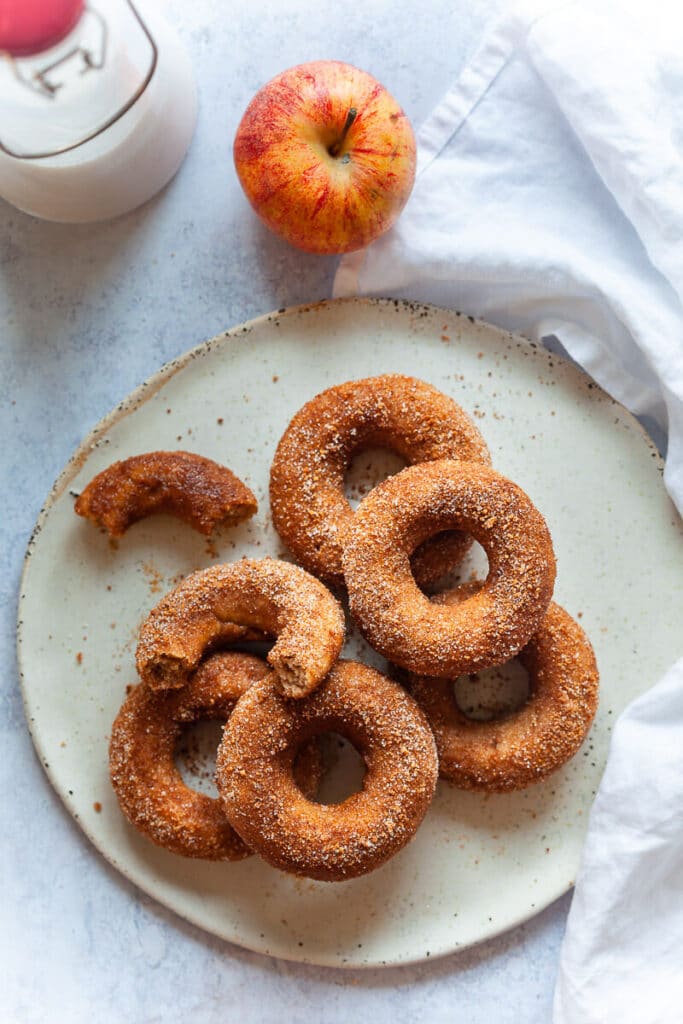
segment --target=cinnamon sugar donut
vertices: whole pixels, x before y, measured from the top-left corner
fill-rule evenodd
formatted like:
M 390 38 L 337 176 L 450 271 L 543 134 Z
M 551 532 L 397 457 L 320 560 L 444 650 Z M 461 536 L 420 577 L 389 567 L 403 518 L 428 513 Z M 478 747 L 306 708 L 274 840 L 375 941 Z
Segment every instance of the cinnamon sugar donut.
M 412 464 L 443 459 L 460 459 L 489 464 L 490 458 L 486 443 L 465 412 L 451 399 L 423 381 L 399 374 L 389 374 L 346 383 L 328 389 L 311 400 L 295 415 L 279 443 L 271 469 L 270 496 L 273 523 L 282 540 L 306 569 L 337 587 L 343 584 L 342 550 L 345 531 L 354 515 L 344 493 L 344 477 L 356 452 L 378 446 L 391 449 Z M 413 573 L 420 586 L 427 586 L 459 563 L 472 541 L 460 532 L 451 532 L 431 539 L 412 554 Z
M 219 801 L 186 786 L 174 763 L 174 751 L 184 725 L 203 719 L 227 720 L 239 698 L 255 683 L 271 672 L 262 659 L 235 652 L 225 652 L 213 656 L 200 666 L 183 690 L 171 693 L 155 693 L 143 684 L 136 687 L 126 699 L 114 723 L 110 743 L 110 777 L 123 813 L 136 828 L 158 845 L 183 856 L 213 860 L 237 860 L 249 856 L 251 852 L 227 821 Z M 298 782 L 311 796 L 316 791 L 321 769 L 320 755 L 316 743 L 303 748 L 295 765 Z
M 558 769 L 576 753 L 585 738 L 596 712 L 598 697 L 598 671 L 592 647 L 582 628 L 557 603 L 551 602 L 539 629 L 517 656 L 529 675 L 529 696 L 522 708 L 505 717 L 487 721 L 475 721 L 466 717 L 457 705 L 452 681 L 412 676 L 409 682 L 409 689 L 424 711 L 434 732 L 439 758 L 440 774 L 461 788 L 500 792 L 520 789 L 539 781 Z M 456 607 L 478 590 L 481 584 L 462 586 L 438 597 L 439 603 Z
M 486 466 L 466 462 L 440 461 L 410 467 L 379 485 L 362 501 L 348 529 L 343 561 L 351 612 L 369 643 L 387 659 L 416 674 L 451 677 L 501 663 L 515 655 L 539 628 L 554 589 L 555 563 L 551 539 L 543 517 L 520 487 Z M 485 549 L 489 563 L 489 573 L 481 590 L 457 607 L 435 606 L 418 588 L 410 570 L 410 553 L 433 533 L 456 527 L 470 533 Z
M 165 512 L 176 516 L 201 533 L 208 535 L 219 523 L 233 525 L 252 516 L 257 511 L 257 502 L 252 492 L 228 468 L 198 454 L 182 451 L 155 451 L 134 456 L 113 464 L 95 476 L 80 494 L 74 506 L 77 514 L 89 519 L 107 531 L 111 537 L 120 537 L 135 522 L 154 513 Z
M 436 752 L 432 734 L 417 704 L 400 686 L 363 664 L 339 661 L 316 692 L 298 703 L 284 699 L 270 678 L 258 682 L 240 702 L 226 728 L 217 758 L 216 781 L 226 814 L 245 842 L 277 869 L 329 882 L 352 878 L 375 869 L 404 846 L 413 837 L 431 801 L 437 778 Z M 363 757 L 367 768 L 362 790 L 336 805 L 322 805 L 309 801 L 292 778 L 292 759 L 302 744 L 328 730 L 347 736 Z
M 283 692 L 292 697 L 302 697 L 321 682 L 338 656 L 344 639 L 344 618 L 340 605 L 321 582 L 297 566 L 267 558 L 216 565 L 193 573 L 163 598 L 142 625 L 136 654 L 136 664 L 140 678 L 153 689 L 177 688 L 183 686 L 205 652 L 218 644 L 235 638 L 235 626 L 253 627 L 278 638 L 268 657 Z

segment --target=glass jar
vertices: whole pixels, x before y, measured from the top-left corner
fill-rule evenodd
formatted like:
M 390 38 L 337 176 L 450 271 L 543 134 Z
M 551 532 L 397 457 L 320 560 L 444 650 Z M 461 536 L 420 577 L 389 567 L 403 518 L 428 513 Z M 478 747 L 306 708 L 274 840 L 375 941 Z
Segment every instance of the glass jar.
M 180 41 L 151 4 L 119 0 L 0 0 L 0 195 L 24 211 L 55 221 L 92 221 L 119 215 L 141 204 L 162 188 L 177 170 L 190 143 L 196 119 L 196 91 L 190 63 Z

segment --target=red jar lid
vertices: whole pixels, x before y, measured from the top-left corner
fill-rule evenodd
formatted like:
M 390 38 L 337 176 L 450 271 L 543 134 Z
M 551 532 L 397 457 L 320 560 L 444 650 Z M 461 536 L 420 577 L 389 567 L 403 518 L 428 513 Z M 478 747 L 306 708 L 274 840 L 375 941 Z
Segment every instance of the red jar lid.
M 29 56 L 44 51 L 55 45 L 71 31 L 81 17 L 84 7 L 84 0 L 0 0 L 0 51 L 15 57 Z

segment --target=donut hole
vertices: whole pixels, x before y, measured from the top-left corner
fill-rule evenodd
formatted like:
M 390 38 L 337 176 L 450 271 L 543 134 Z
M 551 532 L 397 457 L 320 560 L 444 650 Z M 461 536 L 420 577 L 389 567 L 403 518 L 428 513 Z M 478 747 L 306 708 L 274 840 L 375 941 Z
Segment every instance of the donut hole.
M 187 787 L 210 797 L 217 798 L 218 794 L 214 781 L 217 750 L 222 738 L 223 722 L 215 719 L 207 719 L 184 725 L 175 746 L 174 757 L 175 765 Z
M 490 721 L 508 718 L 525 705 L 530 697 L 530 682 L 528 673 L 517 658 L 502 665 L 459 677 L 453 684 L 453 693 L 456 705 L 465 717 L 474 721 Z
M 489 572 L 489 561 L 485 550 L 477 541 L 473 540 L 471 546 L 464 558 L 456 567 L 446 572 L 433 584 L 424 590 L 431 597 L 438 596 L 436 592 L 449 591 L 464 584 L 471 585 L 477 582 L 483 584 Z M 463 593 L 463 599 L 471 594 Z M 439 532 L 434 537 L 443 536 Z
M 353 456 L 345 476 L 345 496 L 351 507 L 355 509 L 369 492 L 384 480 L 398 473 L 407 466 L 408 462 L 397 453 L 388 448 L 378 447 L 371 447 L 358 452 Z
M 485 549 L 474 539 L 470 548 L 462 562 L 450 575 L 455 586 L 465 583 L 484 582 L 488 576 L 489 568 L 488 558 Z
M 215 654 L 228 653 L 246 654 L 265 659 L 276 642 L 273 637 L 264 637 L 256 639 L 225 640 L 219 637 L 209 642 L 206 647 L 202 656 L 202 662 L 207 660 Z
M 317 794 L 313 799 L 316 803 L 328 805 L 342 804 L 348 797 L 362 790 L 366 771 L 366 766 L 363 757 L 349 739 L 340 734 L 332 732 L 324 732 L 317 736 L 321 748 L 323 767 L 323 775 Z
M 263 640 L 242 641 L 235 643 L 224 649 L 238 653 L 249 654 L 261 658 L 265 660 L 275 643 L 275 639 L 261 639 Z

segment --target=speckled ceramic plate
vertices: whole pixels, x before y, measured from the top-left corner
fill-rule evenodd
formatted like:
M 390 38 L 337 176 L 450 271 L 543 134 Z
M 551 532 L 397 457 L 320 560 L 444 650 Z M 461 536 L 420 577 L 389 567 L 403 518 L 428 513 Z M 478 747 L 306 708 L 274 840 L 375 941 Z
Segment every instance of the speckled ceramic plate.
M 655 682 L 680 653 L 683 536 L 679 519 L 662 486 L 660 459 L 637 422 L 571 365 L 528 342 L 450 311 L 390 301 L 352 300 L 281 311 L 220 335 L 164 368 L 100 423 L 63 471 L 41 515 L 27 555 L 20 606 L 19 647 L 27 720 L 46 772 L 68 809 L 103 855 L 137 885 L 183 917 L 244 947 L 289 959 L 339 966 L 395 964 L 435 957 L 482 940 L 529 918 L 573 885 L 590 806 L 606 759 L 611 724 L 627 702 Z M 559 563 L 555 598 L 580 620 L 594 644 L 602 678 L 601 704 L 593 730 L 577 757 L 548 781 L 513 795 L 483 797 L 439 784 L 436 799 L 412 844 L 370 876 L 340 884 L 314 883 L 280 874 L 255 858 L 232 865 L 189 861 L 158 849 L 131 829 L 120 813 L 108 780 L 107 748 L 110 726 L 134 674 L 134 650 L 139 623 L 164 592 L 192 569 L 240 557 L 282 553 L 269 519 L 268 474 L 274 447 L 292 415 L 306 400 L 333 383 L 392 370 L 420 376 L 455 398 L 474 416 L 490 447 L 495 468 L 521 484 L 548 519 Z M 170 517 L 153 518 L 135 525 L 116 546 L 73 512 L 73 497 L 94 474 L 116 459 L 146 450 L 183 447 L 226 463 L 253 487 L 261 506 L 252 522 L 208 541 Z M 373 472 L 369 456 L 353 475 L 359 489 Z

